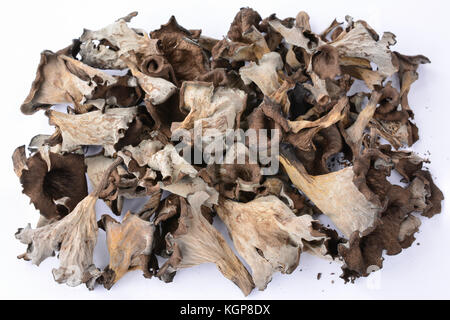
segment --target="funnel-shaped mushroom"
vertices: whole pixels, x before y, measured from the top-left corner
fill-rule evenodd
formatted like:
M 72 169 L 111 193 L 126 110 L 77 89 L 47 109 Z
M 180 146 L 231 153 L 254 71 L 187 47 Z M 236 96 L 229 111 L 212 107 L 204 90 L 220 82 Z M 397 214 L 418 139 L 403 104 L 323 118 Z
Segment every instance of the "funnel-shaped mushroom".
M 143 271 L 145 277 L 152 277 L 149 266 L 153 245 L 153 236 L 155 229 L 153 223 L 143 220 L 137 216 L 128 212 L 121 223 L 119 223 L 109 216 L 105 215 L 101 218 L 101 223 L 106 232 L 108 248 L 110 255 L 110 261 L 103 274 L 101 281 L 108 290 L 121 278 L 129 271 L 139 269 Z
M 252 290 L 254 286 L 251 276 L 230 248 L 223 237 L 203 216 L 201 212 L 201 204 L 211 196 L 204 192 L 198 192 L 188 197 L 189 206 L 184 199 L 180 199 L 181 205 L 181 215 L 179 221 L 178 229 L 173 233 L 168 233 L 166 237 L 167 248 L 171 255 L 170 259 L 162 266 L 157 275 L 165 281 L 171 281 L 177 270 L 190 267 L 204 263 L 214 263 L 225 277 L 234 282 L 242 291 L 247 296 Z
M 304 168 L 292 154 L 285 152 L 279 157 L 282 164 L 294 185 L 306 195 L 323 213 L 329 217 L 340 231 L 348 238 L 356 231 L 363 234 L 374 225 L 383 209 L 382 204 L 369 201 L 366 197 L 357 187 L 354 182 L 355 175 L 353 167 L 348 167 L 339 171 L 319 176 L 312 176 L 308 174 Z
M 93 262 L 93 253 L 97 238 L 98 229 L 96 219 L 95 205 L 100 193 L 106 184 L 110 173 L 114 168 L 122 162 L 122 158 L 118 158 L 110 167 L 107 171 L 98 187 L 89 195 L 81 201 L 69 215 L 58 221 L 36 229 L 32 229 L 30 224 L 24 229 L 20 229 L 16 234 L 16 238 L 28 246 L 27 252 L 18 257 L 27 260 L 31 260 L 33 264 L 39 265 L 44 260 L 53 255 L 55 251 L 59 251 L 59 255 L 60 267 L 52 270 L 55 281 L 59 283 L 66 283 L 70 286 L 77 286 L 85 282 L 89 289 L 93 289 L 95 281 L 101 273 L 95 266 Z
M 308 215 L 297 217 L 288 206 L 275 196 L 266 196 L 244 204 L 228 200 L 217 206 L 217 212 L 228 228 L 234 244 L 239 253 L 251 267 L 253 280 L 258 289 L 264 290 L 272 278 L 272 274 L 278 271 L 285 273 L 292 273 L 299 264 L 300 256 L 304 246 L 303 241 L 321 241 L 325 239 L 325 235 L 315 231 L 312 226 L 312 217 Z

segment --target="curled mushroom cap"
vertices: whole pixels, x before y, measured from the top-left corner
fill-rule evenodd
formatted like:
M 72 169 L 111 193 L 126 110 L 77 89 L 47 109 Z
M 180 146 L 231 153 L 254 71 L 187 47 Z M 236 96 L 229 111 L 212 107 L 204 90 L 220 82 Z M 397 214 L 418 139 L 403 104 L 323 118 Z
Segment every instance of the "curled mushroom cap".
M 17 148 L 16 148 L 14 152 L 12 157 L 14 170 L 15 174 L 20 178 L 24 169 L 28 169 L 26 162 L 27 162 L 27 158 L 25 150 L 25 146 L 21 146 Z
M 356 231 L 363 234 L 374 227 L 384 207 L 379 203 L 369 201 L 354 183 L 355 177 L 353 167 L 346 168 L 339 171 L 319 176 L 312 176 L 308 174 L 301 163 L 285 149 L 280 157 L 280 161 L 294 185 L 306 195 L 323 213 L 329 217 L 340 231 L 348 238 Z
M 168 144 L 161 150 L 152 155 L 147 161 L 147 165 L 154 170 L 160 171 L 164 180 L 169 178 L 173 181 L 177 181 L 186 175 L 193 177 L 197 175 L 197 170 L 182 157 L 178 153 L 173 145 Z
M 125 274 L 129 271 L 137 269 L 141 269 L 146 277 L 151 277 L 152 275 L 149 269 L 149 264 L 153 247 L 153 236 L 155 229 L 153 223 L 140 219 L 139 217 L 128 212 L 121 223 L 119 223 L 109 216 L 105 215 L 101 218 L 101 223 L 106 232 L 107 242 L 110 255 L 110 261 L 102 276 L 101 282 L 108 290 Z
M 128 66 L 133 74 L 137 79 L 139 84 L 142 88 L 147 94 L 147 98 L 152 104 L 157 105 L 161 104 L 167 101 L 170 97 L 176 90 L 176 86 L 170 82 L 164 79 L 160 78 L 153 77 L 145 74 L 138 70 L 136 66 L 132 63 L 128 62 Z
M 331 45 L 335 47 L 341 56 L 365 59 L 376 64 L 378 68 L 378 72 L 385 78 L 392 75 L 398 71 L 398 67 L 394 66 L 392 60 L 392 54 L 388 47 L 396 43 L 394 34 L 389 33 L 385 33 L 379 41 L 375 40 L 366 25 L 361 22 L 356 22 L 354 28 L 347 33 L 342 33 L 340 37 L 334 42 Z
M 159 151 L 165 147 L 160 141 L 156 140 L 144 140 L 139 143 L 139 145 L 135 147 L 129 145 L 123 148 L 125 151 L 129 151 L 131 154 L 133 159 L 136 160 L 139 166 L 144 166 L 148 164 L 150 158 Z
M 217 206 L 217 212 L 228 228 L 234 244 L 239 253 L 251 267 L 253 280 L 258 289 L 264 290 L 275 272 L 292 273 L 298 265 L 303 246 L 303 241 L 320 241 L 325 239 L 325 235 L 315 232 L 312 227 L 312 217 L 308 215 L 298 217 L 278 198 L 274 196 L 268 196 L 259 198 L 246 204 L 227 200 Z
M 318 44 L 313 44 L 310 39 L 311 38 L 306 37 L 303 33 L 305 29 L 303 27 L 307 27 L 307 25 L 302 26 L 302 27 L 294 26 L 291 28 L 285 27 L 280 20 L 276 19 L 269 22 L 270 26 L 276 31 L 281 34 L 287 43 L 291 44 L 304 49 L 306 52 L 311 53 L 314 46 Z M 320 42 L 318 43 L 323 43 L 319 38 Z M 301 18 L 299 21 L 300 22 Z
M 310 76 L 311 78 L 312 84 L 307 83 L 303 85 L 305 86 L 304 87 L 309 90 L 314 97 L 316 102 L 321 105 L 325 105 L 326 104 L 330 101 L 330 97 L 327 88 L 327 84 L 325 80 L 320 78 L 315 72 L 311 72 Z
M 363 136 L 363 132 L 366 128 L 375 113 L 379 100 L 380 100 L 381 94 L 375 91 L 372 94 L 369 102 L 365 108 L 359 114 L 357 119 L 353 125 L 346 130 L 348 137 L 348 141 L 353 144 L 357 144 L 361 142 Z
M 253 61 L 261 59 L 263 55 L 270 52 L 264 35 L 254 26 L 252 26 L 244 33 L 242 33 L 242 42 L 236 42 L 225 39 L 217 42 L 211 50 L 213 61 L 220 61 L 220 59 L 226 59 L 231 62 L 249 61 Z
M 204 180 L 199 177 L 193 178 L 189 176 L 185 176 L 180 180 L 174 183 L 164 186 L 161 182 L 160 185 L 161 189 L 168 191 L 171 193 L 185 198 L 198 192 L 204 192 L 210 196 L 203 202 L 203 206 L 210 207 L 214 205 L 218 204 L 219 193 L 212 187 L 209 186 Z
M 224 132 L 228 129 L 236 128 L 239 122 L 241 113 L 245 110 L 247 95 L 241 90 L 232 88 L 222 87 L 215 89 L 212 83 L 200 82 L 184 82 L 181 89 L 181 108 L 190 112 L 181 124 L 176 123 L 172 124 L 173 130 L 180 129 L 193 129 L 195 121 L 201 121 L 203 130 L 212 128 Z
M 204 51 L 192 33 L 178 24 L 174 16 L 172 16 L 167 24 L 161 26 L 161 28 L 150 33 L 152 39 L 160 39 L 161 49 L 167 59 L 172 66 L 176 77 L 178 81 L 187 80 L 194 80 L 196 77 L 209 71 L 209 67 L 208 58 Z
M 261 20 L 260 15 L 254 10 L 250 8 L 241 8 L 234 18 L 234 19 L 230 26 L 229 30 L 227 34 L 228 38 L 234 41 L 242 41 L 242 35 L 247 31 L 253 27 L 257 26 Z
M 305 11 L 301 11 L 297 14 L 296 19 L 296 21 L 295 26 L 302 29 L 307 31 L 311 31 L 310 20 L 310 16 Z
M 150 39 L 148 33 L 130 28 L 127 24 L 132 18 L 138 14 L 135 12 L 126 17 L 122 18 L 111 24 L 99 30 L 95 31 L 85 29 L 80 38 L 80 54 L 83 62 L 93 67 L 104 69 L 124 69 L 128 66 L 119 58 L 123 57 L 128 58 L 131 54 L 147 56 L 157 54 L 161 54 L 158 48 L 158 39 Z
M 32 114 L 41 109 L 46 109 L 55 104 L 70 103 L 77 105 L 81 104 L 90 99 L 93 95 L 97 86 L 102 85 L 114 84 L 117 80 L 103 72 L 90 67 L 74 59 L 64 55 L 54 53 L 50 51 L 45 51 L 41 53 L 41 59 L 36 73 L 36 77 L 28 96 L 21 106 L 21 111 L 25 114 Z
M 292 121 L 288 121 L 289 128 L 292 132 L 297 133 L 304 129 L 313 128 L 317 128 L 324 129 L 329 127 L 343 119 L 345 114 L 344 110 L 348 105 L 348 100 L 346 97 L 342 97 L 325 116 L 317 120 L 313 121 L 304 120 Z
M 123 130 L 128 128 L 129 125 L 133 120 L 137 113 L 137 107 L 123 108 L 108 109 L 104 114 L 100 111 L 94 111 L 83 114 L 77 115 L 66 114 L 52 110 L 47 113 L 50 123 L 58 127 L 61 132 L 62 138 L 62 151 L 70 152 L 84 145 L 97 145 L 113 147 L 124 135 Z
M 235 62 L 252 60 L 256 60 L 256 55 L 255 51 L 256 49 L 254 44 L 250 44 L 237 42 L 233 42 L 226 40 L 228 39 L 224 39 L 215 44 L 215 45 L 212 49 L 213 60 L 226 59 Z
M 74 154 L 61 154 L 52 152 L 47 149 L 43 148 L 27 159 L 23 149 L 16 150 L 15 155 L 15 168 L 23 187 L 23 193 L 30 197 L 31 203 L 39 210 L 41 215 L 48 219 L 58 219 L 66 215 L 74 209 L 80 201 L 88 195 L 85 175 L 86 169 L 83 156 Z
M 431 61 L 426 57 L 422 55 L 412 56 L 406 56 L 396 52 L 393 53 L 398 61 L 399 67 L 399 76 L 401 87 L 400 92 L 402 109 L 407 110 L 413 116 L 414 114 L 409 105 L 408 96 L 410 90 L 413 83 L 419 79 L 419 75 L 417 71 L 419 65 L 431 63 Z
M 277 71 L 283 68 L 283 63 L 281 57 L 277 52 L 271 52 L 266 54 L 259 60 L 258 64 L 251 62 L 248 66 L 242 67 L 239 71 L 241 77 L 245 84 L 249 84 L 253 81 L 265 95 L 269 96 L 275 92 L 280 86 L 278 79 Z
M 210 197 L 206 192 L 198 192 L 188 197 L 189 206 L 184 199 L 180 199 L 181 205 L 181 215 L 179 221 L 178 229 L 173 233 L 168 233 L 166 237 L 167 247 L 171 255 L 170 259 L 162 266 L 158 273 L 159 277 L 166 281 L 171 281 L 177 270 L 190 267 L 204 263 L 212 263 L 216 264 L 221 273 L 236 284 L 246 296 L 251 292 L 254 286 L 251 276 L 230 248 L 223 237 L 203 216 L 201 212 L 201 204 Z

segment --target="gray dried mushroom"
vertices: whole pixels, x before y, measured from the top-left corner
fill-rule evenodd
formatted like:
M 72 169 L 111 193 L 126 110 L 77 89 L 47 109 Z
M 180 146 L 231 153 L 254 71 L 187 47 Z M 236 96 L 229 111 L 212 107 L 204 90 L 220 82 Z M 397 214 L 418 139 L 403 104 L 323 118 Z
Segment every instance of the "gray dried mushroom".
M 167 249 L 171 253 L 171 257 L 161 268 L 158 273 L 158 276 L 165 281 L 172 281 L 176 271 L 182 268 L 190 267 L 204 263 L 215 263 L 222 274 L 227 278 L 234 282 L 242 291 L 246 296 L 250 293 L 254 286 L 251 276 L 230 248 L 223 237 L 203 216 L 201 212 L 201 205 L 210 197 L 206 192 L 200 191 L 188 197 L 189 205 L 185 200 L 181 200 L 181 213 L 177 230 L 166 235 Z
M 66 283 L 70 286 L 76 286 L 85 283 L 89 289 L 93 289 L 94 284 L 97 278 L 101 276 L 101 271 L 97 269 L 93 263 L 93 253 L 97 240 L 97 234 L 98 230 L 95 209 L 95 204 L 98 199 L 100 193 L 106 184 L 110 173 L 123 160 L 118 158 L 106 171 L 100 183 L 93 192 L 81 201 L 78 204 L 68 215 L 60 220 L 32 230 L 30 223 L 25 229 L 20 229 L 16 234 L 16 238 L 28 246 L 27 252 L 19 257 L 25 260 L 31 260 L 33 264 L 39 265 L 42 261 L 51 256 L 57 251 L 59 252 L 60 267 L 53 270 L 53 275 L 56 282 L 61 283 Z
M 235 17 L 225 38 L 220 40 L 205 36 L 201 31 L 183 28 L 174 18 L 151 33 L 128 26 L 134 12 L 97 31 L 87 30 L 71 45 L 57 52 L 44 51 L 31 89 L 20 110 L 26 115 L 44 109 L 55 130 L 52 135 L 36 135 L 28 145 L 29 157 L 24 145 L 13 152 L 13 166 L 25 193 L 40 213 L 38 227 L 21 229 L 15 236 L 29 248 L 19 257 L 37 264 L 58 252 L 60 266 L 52 272 L 56 281 L 73 286 L 85 283 L 91 290 L 97 281 L 109 289 L 129 271 L 140 269 L 146 278 L 155 276 L 167 282 L 172 281 L 177 270 L 211 262 L 247 296 L 255 287 L 264 291 L 275 272 L 291 273 L 298 267 L 301 253 L 309 253 L 341 264 L 345 281 L 367 276 L 383 266 L 384 255 L 394 255 L 411 246 L 422 223 L 417 214 L 430 218 L 441 212 L 442 193 L 423 166 L 426 161 L 412 151 L 398 150 L 413 146 L 419 138 L 408 96 L 412 84 L 418 80 L 418 67 L 431 62 L 424 56 L 406 56 L 390 50 L 397 40 L 389 31 L 380 36 L 364 21 L 346 17 L 346 25 L 335 20 L 321 34 L 312 31 L 309 14 L 302 11 L 293 18 L 279 19 L 272 15 L 264 20 L 251 8 L 242 8 Z M 100 270 L 93 264 L 93 251 L 97 241 L 98 225 L 105 230 L 110 258 L 109 265 Z M 225 224 L 238 253 L 249 267 L 249 271 L 213 224 L 214 218 Z M 106 214 L 96 222 L 95 203 L 99 198 L 118 216 L 117 221 Z M 138 198 L 146 205 L 122 216 L 125 200 Z M 401 176 L 404 187 L 390 183 L 389 178 L 394 171 Z M 53 110 L 54 104 L 67 104 L 67 113 Z M 334 225 L 326 228 L 319 221 L 326 215 Z M 112 76 L 105 69 L 121 71 L 119 76 Z M 357 93 L 355 83 L 367 87 Z M 88 180 L 94 191 L 88 195 Z M 165 259 L 160 269 L 158 260 Z
M 298 265 L 305 241 L 323 241 L 326 237 L 313 229 L 312 224 L 313 218 L 308 215 L 298 217 L 278 198 L 273 196 L 259 198 L 246 204 L 228 200 L 217 206 L 218 215 L 223 220 L 227 227 L 238 252 L 245 260 L 252 270 L 252 276 L 256 286 L 259 290 L 264 290 L 271 279 L 274 272 L 279 271 L 283 273 L 292 273 Z

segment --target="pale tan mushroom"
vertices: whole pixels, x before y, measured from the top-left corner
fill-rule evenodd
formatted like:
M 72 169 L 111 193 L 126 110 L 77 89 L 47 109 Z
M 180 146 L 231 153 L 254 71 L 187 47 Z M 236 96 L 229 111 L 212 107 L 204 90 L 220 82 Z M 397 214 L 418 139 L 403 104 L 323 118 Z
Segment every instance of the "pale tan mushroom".
M 310 20 L 310 16 L 305 11 L 301 11 L 297 14 L 296 19 L 296 21 L 295 26 L 299 28 L 306 31 L 311 31 Z
M 275 52 L 265 53 L 258 63 L 252 62 L 248 65 L 244 67 L 240 68 L 239 72 L 244 83 L 248 85 L 253 82 L 257 85 L 264 95 L 269 96 L 273 94 L 280 86 L 279 79 L 277 71 L 283 69 L 283 63 L 281 57 L 278 53 Z
M 152 276 L 149 269 L 149 264 L 153 246 L 153 239 L 155 228 L 153 223 L 143 220 L 137 216 L 128 212 L 120 224 L 108 215 L 103 216 L 101 222 L 106 232 L 106 236 L 110 258 L 109 264 L 106 268 L 102 276 L 102 283 L 108 290 L 129 271 L 140 269 L 144 272 L 144 276 L 148 277 Z
M 134 77 L 136 77 L 140 86 L 147 94 L 147 98 L 153 105 L 157 105 L 161 104 L 165 102 L 174 94 L 176 90 L 176 86 L 170 82 L 164 79 L 149 76 L 139 71 L 137 67 L 131 62 L 128 62 L 127 64 L 131 71 Z
M 343 32 L 335 42 L 329 44 L 337 48 L 341 56 L 352 58 L 358 58 L 365 59 L 376 64 L 377 65 L 379 74 L 386 78 L 392 75 L 398 71 L 398 67 L 394 66 L 392 60 L 392 53 L 389 49 L 390 46 L 396 43 L 395 36 L 391 33 L 384 33 L 382 39 L 378 41 L 374 40 L 371 34 L 367 28 L 363 23 L 358 21 L 354 24 L 354 28 L 347 33 Z
M 369 123 L 372 119 L 375 112 L 378 104 L 381 97 L 381 93 L 374 91 L 372 94 L 370 99 L 367 105 L 359 114 L 357 119 L 353 125 L 345 130 L 348 136 L 348 140 L 352 143 L 356 145 L 356 144 L 360 144 L 362 139 L 363 133 Z
M 251 26 L 248 30 L 241 34 L 243 42 L 230 41 L 226 38 L 220 41 L 217 41 L 211 51 L 213 59 L 217 60 L 221 58 L 236 62 L 241 61 L 253 61 L 261 59 L 263 55 L 270 52 L 264 36 L 255 26 Z
M 41 58 L 34 82 L 28 96 L 23 103 L 21 107 L 21 111 L 26 114 L 32 114 L 41 109 L 46 109 L 56 104 L 69 103 L 80 105 L 91 99 L 98 85 L 110 85 L 116 83 L 117 79 L 99 70 L 97 70 L 79 61 L 64 55 L 56 54 L 50 51 L 45 51 L 41 53 Z
M 363 234 L 374 227 L 383 209 L 382 204 L 369 201 L 363 193 L 362 194 L 353 181 L 355 176 L 353 167 L 348 167 L 339 171 L 319 176 L 311 176 L 306 171 L 298 162 L 286 155 L 281 155 L 280 161 L 295 186 L 302 192 L 326 215 L 330 218 L 338 229 L 348 238 L 356 231 Z
M 124 131 L 134 119 L 137 113 L 137 107 L 130 108 L 120 108 L 108 109 L 104 114 L 100 111 L 94 111 L 83 114 L 75 115 L 58 112 L 53 110 L 48 111 L 48 115 L 50 123 L 56 126 L 60 129 L 63 141 L 62 144 L 62 151 L 69 152 L 76 149 L 81 146 L 86 145 L 96 145 L 113 147 L 124 135 Z
M 180 181 L 170 184 L 166 186 L 160 182 L 160 188 L 167 191 L 185 198 L 189 198 L 187 197 L 198 192 L 203 192 L 209 195 L 208 199 L 204 201 L 203 206 L 211 207 L 218 204 L 219 194 L 215 189 L 211 187 L 202 179 L 198 177 L 193 178 L 188 176 L 184 176 Z
M 342 97 L 333 107 L 331 111 L 327 113 L 324 117 L 314 121 L 303 120 L 293 121 L 288 121 L 289 128 L 292 132 L 297 133 L 304 129 L 311 128 L 318 128 L 322 129 L 327 128 L 331 126 L 341 120 L 342 120 L 345 115 L 344 111 L 348 104 L 348 97 Z
M 55 251 L 59 251 L 59 255 L 60 267 L 52 270 L 55 281 L 59 283 L 65 283 L 70 286 L 77 286 L 85 282 L 89 289 L 93 289 L 95 281 L 101 273 L 95 266 L 93 262 L 93 253 L 97 240 L 97 236 L 98 230 L 96 218 L 95 205 L 100 193 L 106 185 L 109 175 L 123 160 L 120 158 L 115 160 L 105 173 L 101 182 L 93 192 L 80 202 L 70 214 L 60 220 L 36 229 L 32 229 L 30 224 L 24 229 L 20 229 L 16 234 L 16 238 L 28 246 L 27 252 L 18 257 L 27 260 L 31 260 L 33 264 L 39 265 L 42 261 L 51 256 L 53 256 Z
M 194 266 L 205 263 L 212 263 L 216 264 L 221 273 L 236 284 L 246 296 L 251 292 L 254 286 L 252 278 L 246 269 L 236 256 L 228 245 L 223 237 L 203 216 L 201 212 L 201 206 L 210 196 L 204 192 L 198 192 L 188 197 L 189 206 L 184 199 L 180 199 L 181 205 L 181 215 L 179 222 L 178 229 L 173 233 L 167 233 L 166 240 L 168 250 L 171 255 L 170 259 L 162 266 L 157 275 L 165 281 L 172 281 L 176 271 L 180 269 Z
M 138 166 L 144 166 L 148 164 L 150 158 L 165 147 L 160 141 L 156 140 L 143 140 L 138 146 L 134 147 L 130 145 L 123 148 L 123 150 L 128 151 L 132 154 L 132 158 L 140 165 Z
M 174 181 L 178 180 L 185 175 L 187 175 L 194 178 L 197 174 L 197 170 L 182 157 L 178 153 L 173 145 L 169 144 L 161 150 L 152 155 L 147 161 L 147 165 L 152 169 L 161 172 L 163 180 L 170 178 Z
M 187 81 L 183 83 L 180 94 L 181 96 L 181 108 L 189 112 L 182 123 L 172 123 L 172 131 L 174 135 L 178 129 L 183 129 L 190 130 L 194 128 L 194 124 L 198 121 L 200 122 L 204 135 L 203 139 L 207 140 L 207 130 L 217 132 L 224 134 L 227 129 L 234 129 L 239 127 L 240 117 L 246 106 L 247 96 L 245 92 L 238 89 L 223 87 L 219 87 L 215 89 L 212 83 L 202 82 L 195 82 Z
M 131 58 L 130 53 L 146 56 L 153 55 L 161 55 L 158 45 L 158 39 L 150 39 L 147 32 L 130 28 L 127 24 L 132 18 L 138 14 L 135 12 L 126 17 L 122 18 L 111 24 L 97 31 L 85 30 L 80 38 L 81 43 L 80 48 L 80 53 L 83 62 L 91 66 L 103 69 L 123 69 L 127 68 L 126 63 L 120 59 L 120 57 Z
M 312 85 L 308 83 L 304 84 L 304 87 L 309 90 L 314 97 L 316 102 L 321 105 L 326 105 L 330 100 L 329 94 L 327 90 L 326 83 L 326 81 L 320 78 L 315 72 L 311 72 L 310 75 L 312 81 Z
M 407 237 L 412 235 L 418 232 L 419 228 L 421 225 L 421 220 L 416 217 L 412 215 L 409 215 L 401 224 L 398 236 L 398 240 L 399 242 L 403 242 Z
M 98 156 L 89 157 L 85 158 L 85 163 L 87 167 L 87 174 L 90 182 L 95 189 L 100 183 L 105 173 L 108 169 L 114 162 L 113 158 L 106 157 L 102 155 L 96 155 Z
M 288 28 L 283 25 L 280 20 L 276 19 L 269 22 L 270 26 L 276 31 L 281 34 L 287 43 L 291 44 L 304 49 L 307 53 L 311 54 L 313 52 L 312 43 L 310 39 L 303 34 L 304 29 L 303 27 L 293 26 L 292 28 Z M 319 37 L 318 42 L 319 40 L 318 46 L 325 44 Z
M 370 68 L 357 66 L 353 65 L 343 66 L 342 63 L 343 59 L 341 59 L 341 68 L 343 71 L 343 73 L 349 74 L 349 75 L 358 79 L 363 80 L 369 89 L 374 90 L 378 86 L 382 86 L 384 78 L 378 71 L 373 71 L 371 67 Z
M 226 200 L 217 207 L 217 213 L 226 225 L 238 252 L 245 260 L 252 270 L 252 276 L 257 289 L 264 290 L 272 278 L 272 274 L 278 271 L 285 273 L 292 273 L 298 265 L 304 245 L 303 241 L 323 241 L 326 236 L 312 230 L 312 217 L 308 215 L 297 217 L 288 206 L 275 196 L 268 196 L 259 198 L 248 203 L 242 203 Z

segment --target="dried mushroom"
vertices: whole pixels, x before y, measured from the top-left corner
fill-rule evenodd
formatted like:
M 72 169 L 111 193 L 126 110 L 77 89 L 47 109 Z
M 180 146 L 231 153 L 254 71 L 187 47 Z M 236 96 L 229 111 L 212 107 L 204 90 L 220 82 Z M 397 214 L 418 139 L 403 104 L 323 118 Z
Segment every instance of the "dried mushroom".
M 55 104 L 72 103 L 77 106 L 85 104 L 94 97 L 95 91 L 100 85 L 111 85 L 117 82 L 117 79 L 101 71 L 88 66 L 79 61 L 67 56 L 49 51 L 44 51 L 41 55 L 41 60 L 33 84 L 28 96 L 21 106 L 21 111 L 26 114 L 32 114 L 41 109 L 46 109 Z
M 277 52 L 271 52 L 266 54 L 259 60 L 258 64 L 251 62 L 248 66 L 242 67 L 239 71 L 241 77 L 245 84 L 249 84 L 253 82 L 257 85 L 264 95 L 269 96 L 273 94 L 280 86 L 278 75 L 277 71 L 283 68 L 283 63 L 281 57 Z
M 102 216 L 101 223 L 106 232 L 107 236 L 108 249 L 110 253 L 110 262 L 103 273 L 101 281 L 105 287 L 109 289 L 127 272 L 131 270 L 140 269 L 144 272 L 144 277 L 151 277 L 150 266 L 151 257 L 153 246 L 153 235 L 155 228 L 153 224 L 138 217 L 128 212 L 120 224 L 108 215 Z
M 223 133 L 228 129 L 233 129 L 238 127 L 241 113 L 245 110 L 247 95 L 243 91 L 236 89 L 220 87 L 215 89 L 212 83 L 184 82 L 180 94 L 182 98 L 180 106 L 183 110 L 190 111 L 182 123 L 173 123 L 174 129 L 193 129 L 195 121 L 200 121 L 203 130 L 211 129 L 215 129 Z
M 128 65 L 120 58 L 128 58 L 132 55 L 141 55 L 145 57 L 153 55 L 161 55 L 158 45 L 158 40 L 150 38 L 146 32 L 130 28 L 127 24 L 133 17 L 137 15 L 137 12 L 133 12 L 125 17 L 118 20 L 112 24 L 102 29 L 95 31 L 85 29 L 80 38 L 80 49 L 81 61 L 93 67 L 104 69 L 125 69 Z
M 20 110 L 30 116 L 43 108 L 55 130 L 51 135 L 36 135 L 28 145 L 29 157 L 24 146 L 17 148 L 12 157 L 14 170 L 26 194 L 40 214 L 37 228 L 20 229 L 16 237 L 29 248 L 19 257 L 37 264 L 59 251 L 60 268 L 53 270 L 55 280 L 74 286 L 85 282 L 91 290 L 96 282 L 109 289 L 129 271 L 139 269 L 147 279 L 153 276 L 170 283 L 178 270 L 211 262 L 247 296 L 255 287 L 264 291 L 276 272 L 291 274 L 298 266 L 301 254 L 308 253 L 341 265 L 343 280 L 352 281 L 381 269 L 386 255 L 396 255 L 412 245 L 424 219 L 440 214 L 444 197 L 424 164 L 429 162 L 410 149 L 420 138 L 408 96 L 419 78 L 418 67 L 431 62 L 425 55 L 407 56 L 390 50 L 396 43 L 395 35 L 387 31 L 380 36 L 367 22 L 347 16 L 345 24 L 334 20 L 324 31 L 317 33 L 312 29 L 309 15 L 303 11 L 282 20 L 272 14 L 264 19 L 252 8 L 241 8 L 234 18 L 224 39 L 215 39 L 203 34 L 201 29 L 187 29 L 179 25 L 174 16 L 158 29 L 150 32 L 130 27 L 135 11 L 99 30 L 86 30 L 67 47 L 56 52 L 43 51 L 31 89 Z M 92 256 L 99 226 L 105 230 L 110 259 L 108 266 L 95 267 Z M 96 222 L 94 204 L 101 199 L 118 218 L 105 215 Z M 223 222 L 234 245 L 229 244 L 215 226 Z M 122 216 L 125 202 L 128 198 L 133 208 Z M 66 112 L 56 111 L 55 104 L 67 104 Z M 401 183 L 392 183 L 393 174 L 400 175 Z M 323 218 L 331 224 L 326 227 L 320 223 Z M 94 190 L 89 196 L 87 181 Z
M 169 233 L 166 237 L 167 247 L 171 253 L 171 257 L 161 268 L 157 275 L 166 281 L 172 281 L 176 271 L 180 269 L 189 267 L 204 263 L 215 263 L 222 274 L 236 284 L 242 291 L 247 296 L 254 287 L 252 279 L 248 272 L 232 251 L 221 234 L 204 218 L 201 212 L 201 206 L 210 196 L 206 193 L 200 191 L 188 197 L 189 204 L 183 199 L 180 200 L 181 206 L 181 213 L 177 230 L 173 234 Z
M 313 218 L 308 215 L 298 217 L 278 198 L 274 196 L 260 198 L 245 204 L 228 200 L 217 206 L 217 212 L 226 225 L 238 252 L 246 261 L 252 270 L 252 276 L 257 289 L 264 290 L 271 279 L 274 272 L 279 271 L 283 273 L 292 273 L 298 265 L 305 241 L 322 241 L 326 236 L 314 231 L 312 227 Z
M 85 176 L 86 168 L 82 155 L 72 154 L 61 154 L 53 152 L 43 147 L 37 152 L 27 159 L 23 146 L 15 150 L 14 163 L 15 170 L 23 187 L 23 193 L 30 197 L 30 200 L 41 215 L 48 219 L 59 219 L 63 217 L 73 210 L 88 194 Z
M 326 215 L 330 218 L 341 232 L 348 237 L 355 232 L 365 233 L 374 226 L 383 207 L 379 201 L 371 201 L 359 190 L 354 182 L 355 178 L 354 168 L 350 167 L 324 175 L 316 176 L 309 175 L 300 163 L 292 162 L 294 159 L 288 155 L 281 155 L 280 160 L 291 180 L 298 189 L 302 192 Z
M 396 44 L 395 35 L 389 32 L 384 33 L 380 40 L 377 34 L 373 35 L 369 26 L 364 22 L 360 21 L 353 23 L 351 31 L 346 32 L 342 32 L 336 40 L 331 43 L 331 46 L 335 47 L 338 51 L 340 56 L 347 58 L 352 58 L 361 59 L 362 61 L 355 62 L 357 66 L 369 61 L 377 65 L 377 72 L 385 78 L 391 76 L 398 71 L 398 67 L 395 66 L 392 58 L 393 53 L 389 49 L 389 47 Z
M 96 280 L 102 273 L 97 269 L 93 263 L 93 253 L 97 238 L 98 229 L 96 220 L 95 205 L 100 193 L 105 185 L 110 173 L 123 159 L 118 159 L 108 169 L 102 179 L 102 181 L 96 189 L 82 200 L 67 216 L 60 220 L 42 227 L 36 229 L 32 229 L 30 223 L 25 229 L 20 229 L 16 234 L 16 238 L 28 246 L 27 252 L 18 257 L 26 260 L 30 260 L 34 264 L 38 265 L 47 258 L 54 255 L 55 251 L 59 251 L 60 267 L 52 270 L 55 281 L 59 283 L 66 283 L 70 286 L 77 286 L 85 282 L 88 288 L 92 289 Z
M 73 151 L 82 146 L 97 145 L 106 147 L 106 151 L 111 150 L 107 147 L 112 147 L 118 142 L 120 138 L 124 137 L 124 130 L 128 128 L 130 124 L 136 115 L 138 109 L 134 108 L 120 108 L 108 109 L 104 114 L 100 111 L 94 111 L 78 115 L 67 114 L 52 110 L 48 111 L 49 122 L 57 127 L 61 131 L 62 141 L 62 151 L 69 152 Z

